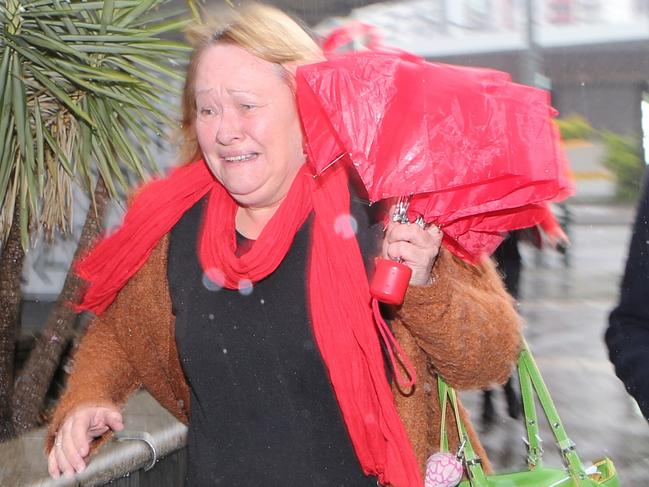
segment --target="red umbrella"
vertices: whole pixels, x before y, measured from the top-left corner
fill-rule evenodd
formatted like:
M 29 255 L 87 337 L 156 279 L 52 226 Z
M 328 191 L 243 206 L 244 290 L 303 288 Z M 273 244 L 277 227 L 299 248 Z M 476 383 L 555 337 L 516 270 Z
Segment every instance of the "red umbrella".
M 365 51 L 332 56 L 327 61 L 300 67 L 297 72 L 297 98 L 311 163 L 319 174 L 340 158 L 350 160 L 359 174 L 372 201 L 393 197 L 415 195 L 410 206 L 410 216 L 422 215 L 426 222 L 434 222 L 444 228 L 446 246 L 458 256 L 473 262 L 496 248 L 504 231 L 534 225 L 543 217 L 537 203 L 567 196 L 570 190 L 564 159 L 559 148 L 559 137 L 551 117 L 557 112 L 551 109 L 547 92 L 511 82 L 509 75 L 498 71 L 430 63 L 406 52 Z

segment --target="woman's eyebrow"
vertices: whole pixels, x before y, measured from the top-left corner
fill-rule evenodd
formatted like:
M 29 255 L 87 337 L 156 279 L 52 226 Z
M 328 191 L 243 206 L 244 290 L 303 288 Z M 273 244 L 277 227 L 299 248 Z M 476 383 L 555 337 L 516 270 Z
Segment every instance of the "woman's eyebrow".
M 228 93 L 233 94 L 246 94 L 255 95 L 258 93 L 249 90 L 241 89 L 227 89 Z
M 230 94 L 246 94 L 257 95 L 258 93 L 249 90 L 241 89 L 229 89 L 226 91 Z M 208 94 L 213 91 L 214 91 L 214 88 L 204 88 L 206 89 L 196 90 L 195 92 L 195 96 L 197 96 L 201 95 Z
M 205 88 L 207 89 L 196 90 L 195 93 L 196 96 L 199 95 L 207 94 L 213 90 L 213 88 Z

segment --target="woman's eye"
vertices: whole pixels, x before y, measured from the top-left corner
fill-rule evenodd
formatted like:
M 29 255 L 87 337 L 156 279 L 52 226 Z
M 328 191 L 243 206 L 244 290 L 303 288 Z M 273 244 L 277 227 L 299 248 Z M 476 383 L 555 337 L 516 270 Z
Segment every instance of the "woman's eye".
M 200 116 L 205 117 L 207 117 L 215 114 L 215 111 L 211 108 L 200 108 L 199 111 Z
M 248 111 L 254 109 L 255 107 L 255 105 L 251 104 L 247 104 L 244 103 L 240 104 L 240 106 L 244 111 Z

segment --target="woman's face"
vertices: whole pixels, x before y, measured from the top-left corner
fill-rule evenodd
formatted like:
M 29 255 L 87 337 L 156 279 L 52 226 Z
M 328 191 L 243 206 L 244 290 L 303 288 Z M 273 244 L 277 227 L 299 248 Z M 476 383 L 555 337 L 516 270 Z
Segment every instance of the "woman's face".
M 205 159 L 215 176 L 242 207 L 261 208 L 274 206 L 286 195 L 295 176 L 305 159 L 302 149 L 302 132 L 293 93 L 282 77 L 277 65 L 263 60 L 236 46 L 225 44 L 217 44 L 207 48 L 200 56 L 195 77 L 196 127 L 198 142 Z

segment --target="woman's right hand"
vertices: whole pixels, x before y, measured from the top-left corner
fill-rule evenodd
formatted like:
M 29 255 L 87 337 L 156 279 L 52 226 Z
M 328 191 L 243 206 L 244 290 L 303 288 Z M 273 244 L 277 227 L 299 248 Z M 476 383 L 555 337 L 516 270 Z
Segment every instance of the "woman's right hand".
M 77 472 L 82 472 L 86 466 L 84 459 L 89 454 L 91 442 L 111 429 L 115 431 L 123 430 L 123 421 L 122 416 L 118 408 L 111 405 L 102 406 L 81 406 L 70 412 L 61 425 L 57 433 L 54 444 L 48 456 L 48 471 L 53 478 L 59 478 L 62 473 L 67 476 L 72 476 Z

